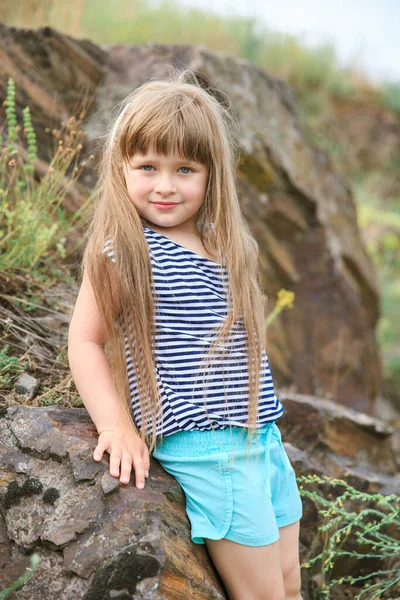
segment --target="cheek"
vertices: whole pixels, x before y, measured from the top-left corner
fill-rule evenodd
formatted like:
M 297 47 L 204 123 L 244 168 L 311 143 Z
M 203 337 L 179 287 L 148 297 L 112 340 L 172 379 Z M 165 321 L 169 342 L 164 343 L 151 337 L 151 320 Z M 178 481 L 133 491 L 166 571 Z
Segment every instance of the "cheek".
M 147 180 L 136 178 L 128 178 L 126 183 L 129 196 L 133 199 L 139 199 L 143 196 L 147 194 L 149 190 L 149 186 Z
M 202 198 L 205 194 L 206 190 L 206 184 L 202 181 L 195 181 L 197 182 L 193 182 L 188 186 L 187 191 L 191 193 L 194 197 L 198 198 Z

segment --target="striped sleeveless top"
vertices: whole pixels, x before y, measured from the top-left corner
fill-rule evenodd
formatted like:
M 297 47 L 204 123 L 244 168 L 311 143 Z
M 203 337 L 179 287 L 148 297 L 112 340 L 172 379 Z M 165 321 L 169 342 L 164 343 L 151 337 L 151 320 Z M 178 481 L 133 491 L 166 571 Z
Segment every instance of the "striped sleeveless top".
M 156 378 L 162 402 L 163 424 L 158 414 L 156 434 L 170 435 L 180 431 L 219 429 L 224 429 L 229 426 L 246 427 L 249 394 L 245 329 L 236 323 L 224 348 L 220 345 L 204 373 L 204 366 L 201 362 L 214 339 L 216 328 L 227 315 L 227 302 L 223 282 L 227 276 L 226 268 L 176 243 L 165 236 L 143 225 L 151 260 L 153 279 L 153 296 L 155 303 L 155 338 Z M 257 427 L 281 417 L 285 409 L 275 394 L 268 358 L 264 350 L 260 375 L 260 390 L 257 423 Z M 142 423 L 141 413 L 131 356 L 126 343 L 126 362 L 134 421 L 139 430 Z M 111 242 L 107 242 L 104 251 L 115 262 Z

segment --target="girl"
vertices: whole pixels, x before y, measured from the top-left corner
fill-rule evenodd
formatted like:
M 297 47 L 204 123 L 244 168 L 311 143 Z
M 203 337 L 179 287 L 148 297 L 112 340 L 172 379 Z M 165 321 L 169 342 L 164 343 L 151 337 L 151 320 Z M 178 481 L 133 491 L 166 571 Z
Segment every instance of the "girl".
M 110 454 L 110 474 L 128 484 L 133 464 L 137 488 L 142 489 L 149 474 L 151 454 L 178 480 L 184 491 L 192 541 L 205 546 L 232 600 L 300 600 L 299 529 L 302 507 L 293 468 L 283 446 L 276 420 L 282 416 L 283 407 L 275 394 L 265 346 L 263 294 L 259 283 L 258 247 L 241 213 L 235 181 L 237 124 L 222 93 L 201 87 L 193 72 L 186 71 L 167 80 L 146 82 L 129 96 L 106 141 L 97 191 L 98 203 L 85 250 L 83 277 L 69 331 L 69 362 L 78 391 L 100 434 L 93 458 L 100 461 L 105 450 Z

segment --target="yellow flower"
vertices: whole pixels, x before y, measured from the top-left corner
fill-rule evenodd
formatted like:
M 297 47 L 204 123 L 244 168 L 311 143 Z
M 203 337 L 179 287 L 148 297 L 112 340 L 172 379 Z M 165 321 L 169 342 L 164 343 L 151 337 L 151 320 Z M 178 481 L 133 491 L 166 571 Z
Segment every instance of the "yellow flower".
M 281 289 L 278 293 L 278 300 L 277 298 L 276 306 L 282 308 L 292 308 L 293 306 L 294 298 L 295 294 L 289 290 L 283 289 Z

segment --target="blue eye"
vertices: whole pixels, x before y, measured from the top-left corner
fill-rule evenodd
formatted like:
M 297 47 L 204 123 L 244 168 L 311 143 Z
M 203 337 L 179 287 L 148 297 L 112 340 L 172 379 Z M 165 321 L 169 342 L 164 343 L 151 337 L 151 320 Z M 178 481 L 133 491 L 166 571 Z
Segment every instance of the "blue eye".
M 146 172 L 150 172 L 150 170 L 154 168 L 152 165 L 142 165 L 141 164 L 140 169 L 145 171 Z M 190 173 L 188 172 L 193 172 L 193 169 L 192 169 L 188 167 L 180 167 L 180 169 L 185 169 L 187 170 L 183 173 L 186 174 Z

